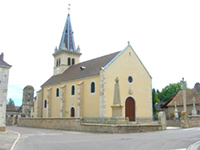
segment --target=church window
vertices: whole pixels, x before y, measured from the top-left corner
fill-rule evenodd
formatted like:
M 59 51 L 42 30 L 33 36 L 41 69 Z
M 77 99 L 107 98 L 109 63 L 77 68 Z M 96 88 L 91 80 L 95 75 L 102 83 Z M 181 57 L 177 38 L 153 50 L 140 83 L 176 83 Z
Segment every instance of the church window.
M 73 57 L 72 61 L 72 65 L 76 64 L 75 63 L 75 59 Z
M 44 108 L 48 107 L 47 106 L 47 100 L 45 100 L 44 103 Z
M 133 82 L 133 80 L 132 76 L 129 76 L 128 78 L 128 82 L 131 83 Z
M 60 66 L 60 57 L 58 60 L 58 66 Z
M 71 90 L 71 95 L 75 95 L 75 87 L 76 86 L 72 85 Z
M 91 84 L 91 93 L 95 93 L 95 83 L 93 81 Z
M 56 97 L 59 97 L 59 88 L 57 88 L 56 91 Z
M 71 58 L 69 56 L 68 60 L 68 64 L 70 67 L 71 63 Z
M 56 61 L 56 68 L 58 65 L 58 58 Z

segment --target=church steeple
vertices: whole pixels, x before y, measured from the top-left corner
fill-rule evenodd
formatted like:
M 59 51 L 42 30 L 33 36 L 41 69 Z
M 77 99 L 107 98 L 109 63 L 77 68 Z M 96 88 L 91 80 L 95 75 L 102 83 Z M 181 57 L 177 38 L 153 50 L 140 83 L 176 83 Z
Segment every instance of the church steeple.
M 81 54 L 80 52 L 80 48 L 79 45 L 77 49 L 76 50 L 74 39 L 73 33 L 70 16 L 70 13 L 68 13 L 67 19 L 65 24 L 63 32 L 61 38 L 60 44 L 58 48 L 56 46 L 55 51 L 53 55 L 54 57 L 54 75 L 63 73 L 66 69 L 67 69 L 72 65 L 79 63 L 79 58 Z M 68 8 L 69 10 L 71 9 L 69 8 Z
M 61 39 L 59 47 L 59 50 L 66 50 L 75 52 L 76 51 L 74 39 L 72 27 L 70 17 L 70 12 L 67 17 L 67 18 L 64 28 Z

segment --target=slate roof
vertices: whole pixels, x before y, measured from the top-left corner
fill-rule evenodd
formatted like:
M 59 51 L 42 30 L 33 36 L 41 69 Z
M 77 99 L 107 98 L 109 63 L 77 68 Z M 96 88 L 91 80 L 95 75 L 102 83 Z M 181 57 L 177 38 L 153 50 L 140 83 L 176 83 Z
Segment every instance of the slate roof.
M 193 103 L 193 97 L 195 97 L 195 104 L 200 104 L 200 94 L 196 94 L 195 91 L 195 89 L 187 89 L 186 92 L 186 104 L 188 105 L 192 105 Z M 176 101 L 177 106 L 179 106 L 183 105 L 183 90 L 179 91 L 175 97 L 170 101 L 172 102 L 169 102 L 168 107 L 170 106 L 174 106 L 175 105 L 174 102 Z
M 100 57 L 90 60 L 71 66 L 65 71 L 61 74 L 52 76 L 52 77 L 45 82 L 41 87 L 42 87 L 55 84 L 64 82 L 77 79 L 83 78 L 91 76 L 99 75 L 100 69 L 108 64 L 114 58 L 118 55 L 120 51 L 118 52 L 117 52 Z M 81 66 L 83 66 L 86 68 L 82 70 L 80 70 Z
M 59 49 L 61 50 L 64 43 L 66 45 L 64 46 L 68 49 L 66 50 L 71 50 L 71 48 L 74 52 L 76 50 L 75 45 L 73 33 L 72 27 L 70 19 L 70 15 L 69 13 L 63 30 L 63 31 L 60 43 Z
M 11 67 L 11 65 L 10 65 L 4 61 L 5 60 L 0 59 L 0 66 L 7 66 Z

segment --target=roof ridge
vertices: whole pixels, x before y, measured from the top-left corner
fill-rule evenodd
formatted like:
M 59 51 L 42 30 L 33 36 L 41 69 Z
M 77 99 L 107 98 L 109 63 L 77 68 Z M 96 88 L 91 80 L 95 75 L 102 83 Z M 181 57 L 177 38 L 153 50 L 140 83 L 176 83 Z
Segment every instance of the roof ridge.
M 67 70 L 71 67 L 82 64 L 83 63 L 84 63 L 98 59 L 111 55 L 117 53 L 121 52 L 120 51 L 116 51 L 118 52 L 114 52 L 106 55 L 101 56 L 91 59 L 78 63 L 71 66 L 67 69 Z M 65 71 L 64 70 L 64 72 L 65 72 Z

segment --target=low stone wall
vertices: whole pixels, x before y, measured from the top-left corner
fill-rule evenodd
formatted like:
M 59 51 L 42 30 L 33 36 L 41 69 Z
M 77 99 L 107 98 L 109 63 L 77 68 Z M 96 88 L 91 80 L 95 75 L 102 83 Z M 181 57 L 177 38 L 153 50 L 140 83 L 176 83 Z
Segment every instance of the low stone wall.
M 181 121 L 179 120 L 167 120 L 167 124 L 168 128 L 170 126 L 178 127 L 181 127 Z
M 200 127 L 200 115 L 195 116 L 189 115 L 188 116 L 188 123 L 189 127 Z
M 14 117 L 7 117 L 6 120 L 6 125 L 15 125 L 16 123 L 16 117 L 12 116 Z
M 80 118 L 19 118 L 18 126 L 27 127 L 43 128 L 50 129 L 68 130 L 75 131 L 84 131 L 93 132 L 112 133 L 130 133 L 141 132 L 158 131 L 162 130 L 162 125 L 160 124 L 151 124 L 139 125 L 135 124 L 121 125 L 96 124 L 82 123 L 82 119 Z

